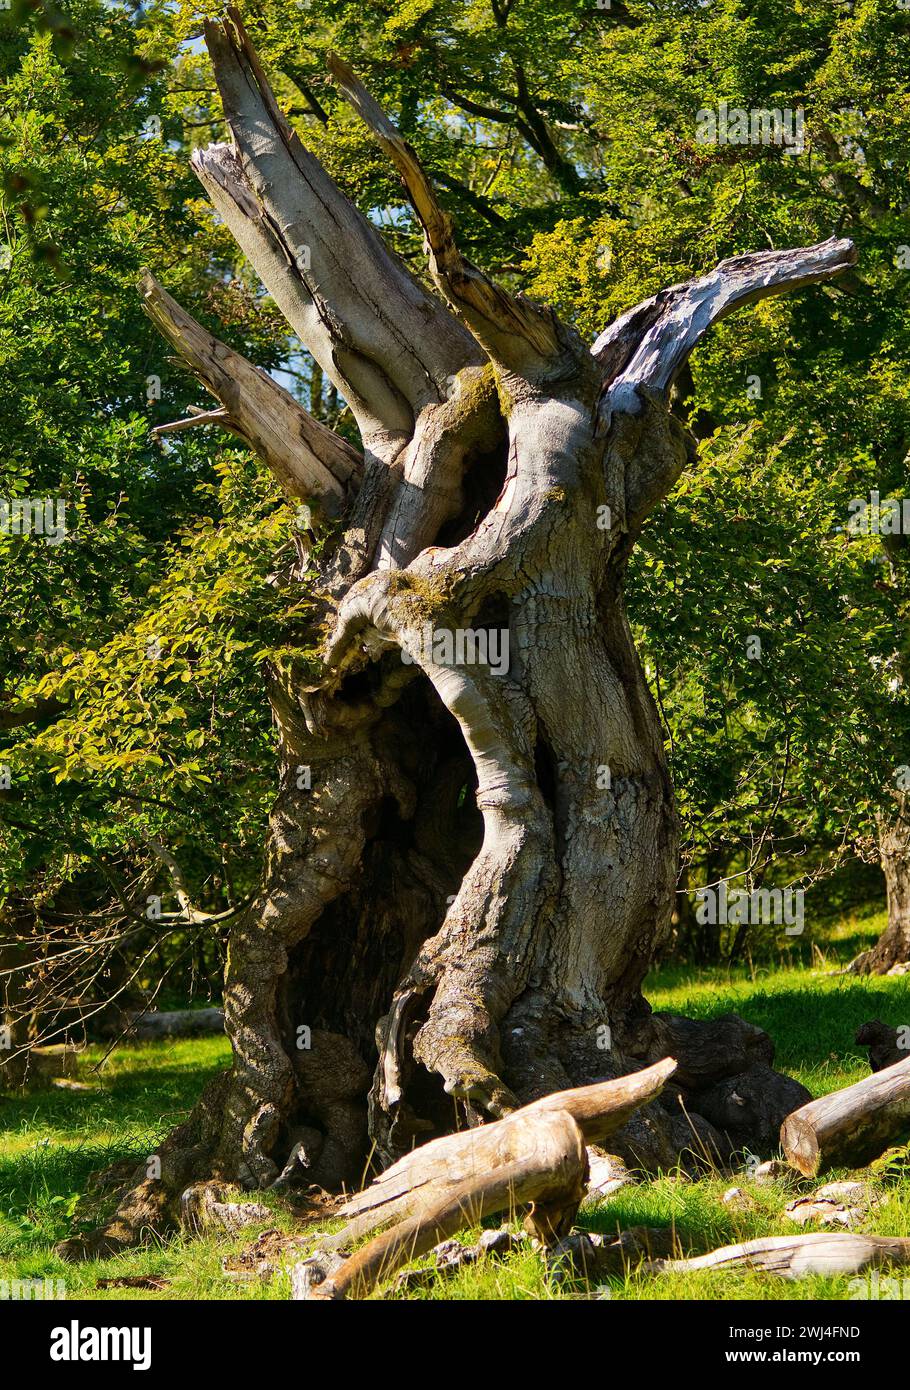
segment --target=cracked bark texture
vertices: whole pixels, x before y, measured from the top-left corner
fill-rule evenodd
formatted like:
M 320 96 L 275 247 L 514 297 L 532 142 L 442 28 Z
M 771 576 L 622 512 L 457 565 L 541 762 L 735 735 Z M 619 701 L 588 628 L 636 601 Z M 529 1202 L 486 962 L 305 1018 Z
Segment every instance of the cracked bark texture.
M 286 317 L 356 415 L 363 459 L 237 362 L 148 278 L 142 288 L 155 321 L 290 492 L 343 516 L 339 538 L 319 573 L 302 573 L 331 599 L 322 677 L 314 689 L 277 676 L 268 690 L 282 743 L 282 776 L 260 897 L 232 933 L 224 1005 L 234 1062 L 183 1128 L 162 1145 L 162 1182 L 128 1198 L 114 1222 L 161 1221 L 185 1182 L 212 1177 L 254 1188 L 297 1181 L 353 1187 L 370 1155 L 385 1165 L 426 1139 L 498 1116 L 550 1092 L 623 1074 L 668 1056 L 696 1055 L 699 1088 L 729 1076 L 730 1049 L 754 1072 L 753 1030 L 734 1018 L 711 1066 L 706 1038 L 654 1020 L 640 990 L 646 971 L 668 937 L 677 871 L 677 825 L 660 724 L 624 613 L 624 575 L 639 528 L 693 455 L 693 443 L 668 411 L 668 390 L 695 343 L 717 318 L 758 297 L 829 278 L 854 261 L 849 241 L 736 258 L 629 311 L 590 348 L 549 309 L 499 288 L 459 253 L 452 226 L 412 151 L 344 62 L 332 60 L 332 75 L 397 169 L 423 228 L 434 292 L 401 263 L 334 184 L 281 114 L 237 14 L 205 30 L 233 141 L 197 153 L 193 165 L 214 204 Z M 672 1161 L 684 1148 L 729 1152 L 733 1143 L 703 1117 L 685 1118 L 683 1086 L 629 1131 L 625 1151 L 646 1167 Z M 457 662 L 426 637 L 469 631 L 508 637 L 508 670 L 479 659 Z M 102 1249 L 111 1228 L 64 1250 L 71 1258 Z M 311 768 L 310 788 L 298 787 L 301 765 Z

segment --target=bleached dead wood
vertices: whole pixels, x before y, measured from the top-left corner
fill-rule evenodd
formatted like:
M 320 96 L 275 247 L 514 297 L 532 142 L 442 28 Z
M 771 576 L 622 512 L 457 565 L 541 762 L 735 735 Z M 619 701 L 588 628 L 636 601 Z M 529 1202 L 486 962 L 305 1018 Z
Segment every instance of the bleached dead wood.
M 402 176 L 426 233 L 431 274 L 454 312 L 390 253 L 283 117 L 236 11 L 204 31 L 232 142 L 196 152 L 193 165 L 230 231 L 295 331 L 354 412 L 364 447 L 363 482 L 345 509 L 339 546 L 319 564 L 318 586 L 331 596 L 319 685 L 293 672 L 269 685 L 286 767 L 318 761 L 326 794 L 310 795 L 283 776 L 273 815 L 262 892 L 233 928 L 225 997 L 234 1058 L 230 1076 L 211 1089 L 168 1151 L 170 1186 L 216 1170 L 245 1184 L 281 1181 L 300 1121 L 314 1116 L 343 1176 L 362 1154 L 362 1094 L 348 1096 L 346 1068 L 326 1065 L 297 1085 L 292 1007 L 299 988 L 326 996 L 354 1054 L 377 1025 L 380 1058 L 369 1107 L 370 1139 L 389 1162 L 436 1116 L 425 1110 L 428 1076 L 438 1077 L 466 1120 L 511 1115 L 519 1096 L 589 1077 L 594 999 L 602 1019 L 624 1019 L 619 1057 L 644 1057 L 646 1010 L 634 1006 L 649 961 L 669 937 L 676 876 L 676 820 L 659 721 L 634 647 L 622 597 L 630 549 L 647 513 L 665 496 L 693 447 L 667 409 L 665 388 L 708 323 L 754 293 L 839 273 L 853 253 L 848 242 L 739 259 L 635 312 L 594 357 L 569 323 L 498 286 L 468 261 L 415 156 L 350 71 L 336 63 L 336 78 Z M 476 785 L 478 848 L 443 918 L 403 865 L 395 902 L 420 944 L 400 978 L 370 926 L 388 885 L 369 868 L 375 831 L 393 798 L 404 821 L 437 797 L 409 750 L 436 737 L 440 704 L 459 727 L 470 767 L 457 786 Z M 432 658 L 420 638 L 427 617 L 453 628 L 503 623 L 522 651 L 506 683 L 478 664 L 454 669 Z M 361 1233 L 421 1215 L 411 1179 L 428 1209 L 447 1192 L 410 1169 L 402 1191 L 366 1198 Z M 149 1225 L 149 1192 L 119 1208 L 114 1239 Z M 347 929 L 321 936 L 327 908 L 345 917 L 352 902 L 362 902 L 355 953 Z M 681 1126 L 656 1106 L 648 1122 L 675 1157 Z M 619 771 L 607 798 L 583 771 L 596 756 Z M 396 647 L 418 666 L 427 684 L 399 680 Z M 280 395 L 268 427 L 281 437 L 287 401 Z M 555 782 L 554 797 L 543 793 L 539 752 Z M 479 1163 L 448 1175 L 452 1181 L 491 1171 Z M 595 506 L 609 511 L 609 529 L 592 524 Z M 399 700 L 405 685 L 421 694 L 411 708 Z M 78 1254 L 98 1253 L 99 1242 L 80 1241 Z
M 889 1145 L 910 1136 L 910 1057 L 852 1085 L 811 1102 L 788 1116 L 781 1128 L 781 1144 L 789 1163 L 805 1176 L 815 1176 L 822 1166 L 859 1166 L 880 1156 Z
M 552 1094 L 491 1124 L 434 1141 L 407 1154 L 343 1207 L 340 1214 L 352 1217 L 347 1226 L 321 1248 L 339 1250 L 380 1228 L 381 1232 L 320 1285 L 310 1287 L 309 1297 L 344 1298 L 350 1293 L 361 1295 L 438 1241 L 494 1212 L 527 1208 L 526 1224 L 545 1245 L 566 1235 L 585 1192 L 588 1173 L 586 1143 L 598 1143 L 623 1125 L 637 1109 L 655 1099 L 677 1066 L 673 1059 L 666 1059 L 640 1072 L 614 1080 Z
M 311 1287 L 310 1298 L 343 1299 L 352 1294 L 361 1297 L 406 1264 L 457 1231 L 499 1211 L 527 1209 L 526 1222 L 541 1241 L 548 1245 L 568 1232 L 585 1191 L 587 1174 L 587 1156 L 580 1126 L 566 1111 L 525 1116 L 511 1128 L 514 1142 L 527 1148 L 525 1156 L 489 1169 L 480 1169 L 459 1181 L 432 1182 L 417 1203 L 418 1210 L 376 1236 L 346 1260 L 324 1283 Z
M 708 1269 L 754 1269 L 792 1279 L 816 1275 L 836 1275 L 857 1274 L 866 1269 L 910 1263 L 910 1238 L 877 1236 L 838 1232 L 762 1238 L 720 1248 L 707 1254 L 689 1259 L 649 1261 L 643 1268 L 650 1273 L 679 1272 L 685 1273 Z
M 244 438 L 268 464 L 288 495 L 321 505 L 328 515 L 337 515 L 347 499 L 349 490 L 356 490 L 363 470 L 360 455 L 343 439 L 314 418 L 275 381 L 205 329 L 172 298 L 148 271 L 144 271 L 139 282 L 145 311 L 208 391 L 220 401 L 223 409 L 177 422 L 161 431 L 209 421 Z
M 366 446 L 391 462 L 409 437 L 424 405 L 445 399 L 448 376 L 468 365 L 483 366 L 482 355 L 466 330 L 387 247 L 373 224 L 343 194 L 282 113 L 236 8 L 228 6 L 223 20 L 206 22 L 203 29 L 232 142 L 193 151 L 192 166 L 235 239 L 259 274 L 279 308 L 351 408 Z
M 637 413 L 641 407 L 636 393 L 643 384 L 654 391 L 666 391 L 695 346 L 710 328 L 734 310 L 756 300 L 830 279 L 856 263 L 857 253 L 851 241 L 832 237 L 814 246 L 761 252 L 729 258 L 707 274 L 662 290 L 615 320 L 596 341 L 591 351 L 603 369 L 608 390 L 607 409 Z

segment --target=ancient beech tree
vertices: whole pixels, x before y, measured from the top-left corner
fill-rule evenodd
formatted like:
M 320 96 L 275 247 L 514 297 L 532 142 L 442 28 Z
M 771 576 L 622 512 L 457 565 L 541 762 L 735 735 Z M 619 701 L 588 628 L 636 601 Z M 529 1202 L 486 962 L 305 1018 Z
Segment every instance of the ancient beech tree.
M 459 1123 L 475 1124 L 548 1092 L 619 1074 L 669 1055 L 679 1057 L 678 1087 L 659 1114 L 638 1126 L 636 1155 L 666 1160 L 698 1134 L 770 1132 L 807 1094 L 770 1070 L 771 1041 L 734 1017 L 703 1026 L 650 1014 L 640 984 L 669 930 L 677 874 L 676 819 L 659 720 L 633 644 L 622 595 L 628 558 L 646 517 L 677 480 L 693 449 L 668 406 L 670 385 L 701 337 L 724 314 L 764 296 L 830 279 L 856 259 L 848 240 L 733 258 L 701 278 L 663 290 L 614 321 L 591 348 L 551 310 L 500 288 L 460 254 L 452 227 L 415 155 L 345 62 L 332 61 L 331 74 L 398 172 L 423 229 L 433 292 L 388 250 L 376 229 L 346 198 L 283 117 L 237 14 L 205 30 L 232 142 L 198 151 L 192 163 L 210 199 L 293 329 L 350 406 L 362 436 L 362 455 L 313 418 L 280 387 L 198 326 L 148 274 L 141 285 L 148 313 L 220 407 L 209 417 L 249 441 L 291 495 L 337 523 L 335 545 L 300 578 L 326 601 L 320 679 L 275 671 L 268 692 L 280 736 L 282 766 L 261 895 L 232 931 L 224 1001 L 234 1066 L 210 1085 L 190 1119 L 161 1146 L 161 1174 L 133 1187 L 112 1224 L 87 1242 L 69 1242 L 68 1255 L 114 1248 L 161 1215 L 186 1183 L 213 1176 L 257 1188 L 298 1177 L 327 1186 L 357 1183 L 370 1150 L 383 1163 Z M 443 657 L 426 633 L 508 635 L 508 670 Z M 738 1105 L 753 1129 L 725 1125 Z

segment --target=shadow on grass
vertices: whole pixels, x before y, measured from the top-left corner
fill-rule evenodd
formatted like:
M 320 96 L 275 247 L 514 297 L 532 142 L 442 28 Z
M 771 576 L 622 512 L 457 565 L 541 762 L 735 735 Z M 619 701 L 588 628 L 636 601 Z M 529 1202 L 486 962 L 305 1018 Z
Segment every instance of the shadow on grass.
M 676 1201 L 649 1185 L 619 1193 L 602 1205 L 578 1212 L 577 1225 L 582 1229 L 611 1237 L 635 1227 L 646 1227 L 673 1237 L 674 1255 L 681 1252 L 685 1254 L 702 1253 L 743 1239 L 743 1221 L 735 1213 L 726 1211 L 717 1201 L 702 1197 L 695 1187 L 689 1189 L 690 1200 L 682 1202 Z
M 92 1070 L 98 1055 L 83 1059 L 79 1076 L 92 1090 L 66 1090 L 50 1086 L 21 1093 L 0 1095 L 0 1255 L 7 1255 L 39 1242 L 56 1240 L 71 1232 L 73 1220 L 82 1218 L 90 1176 L 122 1160 L 141 1161 L 171 1128 L 184 1119 L 209 1079 L 220 1070 L 224 1060 L 212 1050 L 187 1046 L 162 1052 L 161 1048 L 123 1048 L 101 1072 Z M 91 1219 L 105 1202 L 104 1193 L 90 1194 Z

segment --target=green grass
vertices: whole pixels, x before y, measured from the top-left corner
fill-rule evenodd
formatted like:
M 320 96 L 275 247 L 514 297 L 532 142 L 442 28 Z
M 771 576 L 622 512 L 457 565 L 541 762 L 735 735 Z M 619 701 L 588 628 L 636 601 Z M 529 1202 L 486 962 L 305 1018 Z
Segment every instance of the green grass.
M 799 939 L 776 960 L 734 970 L 667 967 L 651 974 L 644 989 L 653 1008 L 700 1019 L 732 1011 L 765 1030 L 776 1043 L 775 1066 L 798 1079 L 817 1097 L 861 1079 L 869 1071 L 867 1053 L 853 1042 L 857 1027 L 878 1016 L 894 1025 L 910 1021 L 910 977 L 887 978 L 843 976 L 832 973 L 877 939 L 886 924 L 886 913 L 882 911 L 845 918 L 827 933 L 824 951 Z
M 80 1075 L 91 1091 L 49 1089 L 0 1100 L 0 1278 L 63 1278 L 69 1298 L 286 1299 L 287 1280 L 240 1286 L 222 1277 L 221 1259 L 253 1240 L 257 1228 L 241 1237 L 172 1238 L 103 1262 L 67 1267 L 53 1255 L 52 1245 L 78 1226 L 89 1227 L 103 1209 L 88 1185 L 89 1174 L 124 1158 L 142 1159 L 189 1110 L 206 1080 L 229 1059 L 227 1041 L 217 1038 L 121 1047 L 102 1063 L 102 1049 L 90 1049 L 81 1060 Z M 645 989 L 653 1007 L 701 1018 L 734 1011 L 768 1031 L 777 1044 L 776 1066 L 800 1079 L 817 1096 L 868 1075 L 867 1059 L 852 1040 L 856 1027 L 876 1015 L 893 1024 L 910 1023 L 910 978 L 864 980 L 825 974 L 874 939 L 884 924 L 881 913 L 866 913 L 840 921 L 826 936 L 825 956 L 801 939 L 775 961 L 731 971 L 669 967 L 654 972 Z M 693 1181 L 669 1174 L 628 1188 L 580 1217 L 579 1224 L 592 1231 L 613 1232 L 635 1225 L 671 1229 L 682 1252 L 697 1254 L 719 1245 L 763 1235 L 794 1233 L 796 1229 L 782 1214 L 787 1201 L 819 1184 L 755 1186 L 744 1182 L 757 1205 L 746 1213 L 729 1209 L 720 1199 L 733 1180 L 724 1174 Z M 604 1283 L 601 1294 L 612 1299 L 848 1299 L 852 1292 L 849 1279 L 809 1279 L 793 1283 L 754 1274 L 647 1275 L 633 1269 Z M 554 1280 L 533 1251 L 522 1251 L 502 1261 L 491 1260 L 390 1297 L 460 1300 L 566 1299 L 588 1292 L 583 1284 Z M 881 1185 L 882 1200 L 862 1230 L 910 1237 L 910 1179 Z M 98 1279 L 153 1275 L 169 1281 L 166 1290 L 98 1289 Z M 274 1206 L 274 1226 L 294 1230 L 292 1216 L 267 1195 L 262 1199 Z

